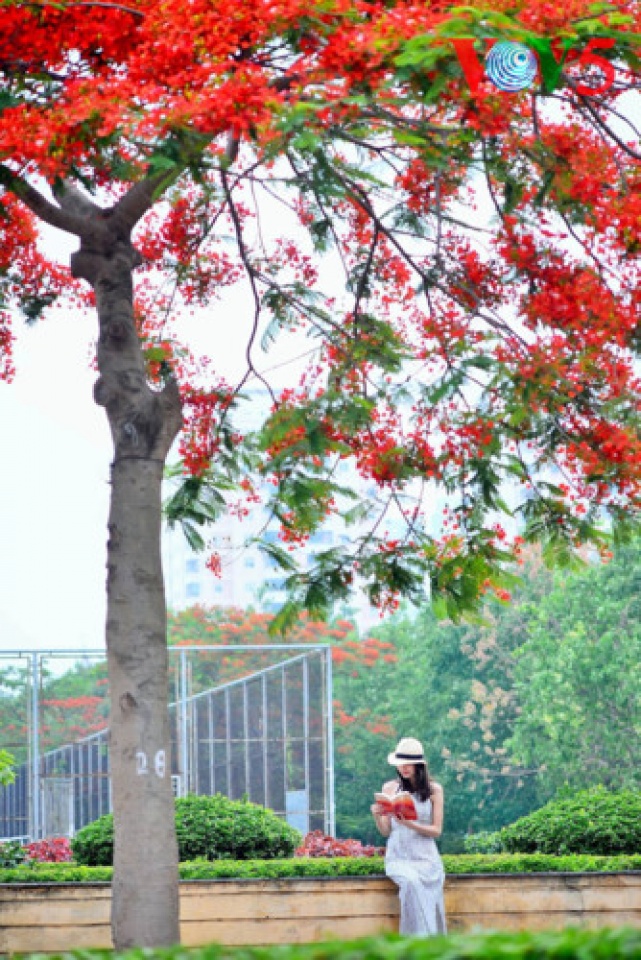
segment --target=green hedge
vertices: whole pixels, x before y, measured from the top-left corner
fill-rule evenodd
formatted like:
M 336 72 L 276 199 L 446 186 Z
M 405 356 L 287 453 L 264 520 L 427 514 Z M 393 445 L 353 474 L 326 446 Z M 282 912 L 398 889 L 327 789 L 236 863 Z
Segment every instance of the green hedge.
M 626 854 L 633 855 L 641 853 L 641 792 L 628 791 L 608 792 L 602 786 L 568 796 L 554 799 L 541 808 L 494 833 L 481 833 L 466 837 L 464 843 L 466 852 L 483 854 L 500 852 L 517 853 L 537 853 L 559 855 L 579 853 L 606 856 Z
M 383 857 L 340 858 L 294 858 L 267 860 L 219 861 L 196 860 L 180 864 L 180 875 L 183 880 L 248 879 L 269 879 L 307 877 L 376 876 L 384 874 Z M 499 854 L 495 855 L 444 855 L 443 859 L 446 873 L 451 875 L 472 874 L 520 874 L 550 872 L 565 872 L 569 873 L 641 871 L 641 855 L 612 857 L 577 855 L 558 857 L 540 854 L 528 855 Z M 90 867 L 69 863 L 36 863 L 12 868 L 0 868 L 0 883 L 111 882 L 112 867 Z
M 641 793 L 630 791 L 611 793 L 600 787 L 551 801 L 542 808 L 504 828 L 499 832 L 503 849 L 509 852 L 558 854 L 583 853 L 602 855 L 634 854 L 641 853 Z
M 220 794 L 212 796 L 192 795 L 176 800 L 175 809 L 176 829 L 180 860 L 185 861 L 201 858 L 214 861 L 221 859 L 234 860 L 267 859 L 290 857 L 302 839 L 301 834 L 271 810 L 246 800 L 234 801 Z M 110 866 L 113 862 L 114 831 L 112 814 L 107 814 L 78 831 L 71 844 L 75 861 L 86 866 Z
M 393 935 L 349 941 L 334 941 L 290 946 L 233 948 L 215 944 L 198 948 L 146 949 L 143 960 L 641 960 L 641 930 L 624 929 L 594 931 L 570 929 L 558 932 L 487 933 L 463 934 L 441 937 L 408 939 Z M 140 960 L 142 951 L 133 950 L 117 954 L 111 951 L 82 950 L 82 960 Z M 79 954 L 60 953 L 49 955 L 49 960 L 78 960 Z

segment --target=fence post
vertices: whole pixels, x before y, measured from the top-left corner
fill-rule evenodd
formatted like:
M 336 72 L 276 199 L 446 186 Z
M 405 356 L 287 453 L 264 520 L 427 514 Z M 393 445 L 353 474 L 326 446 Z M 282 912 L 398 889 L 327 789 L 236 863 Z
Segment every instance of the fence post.
M 327 715 L 327 744 L 328 766 L 327 776 L 328 782 L 328 834 L 333 837 L 336 829 L 335 818 L 335 795 L 334 772 L 334 749 L 333 726 L 333 677 L 332 648 L 329 644 L 326 648 L 326 665 Z
M 186 649 L 180 649 L 180 756 L 180 761 L 179 768 L 182 775 L 182 795 L 185 796 L 190 792 L 190 785 L 189 781 L 190 777 L 188 750 L 188 727 L 187 704 L 188 694 Z
M 32 732 L 31 755 L 31 786 L 32 804 L 31 811 L 32 815 L 31 834 L 33 840 L 41 839 L 40 780 L 39 772 L 40 762 L 39 727 L 40 720 L 39 711 L 39 690 L 40 668 L 40 655 L 34 651 L 31 655 L 31 671 L 32 693 L 31 716 Z

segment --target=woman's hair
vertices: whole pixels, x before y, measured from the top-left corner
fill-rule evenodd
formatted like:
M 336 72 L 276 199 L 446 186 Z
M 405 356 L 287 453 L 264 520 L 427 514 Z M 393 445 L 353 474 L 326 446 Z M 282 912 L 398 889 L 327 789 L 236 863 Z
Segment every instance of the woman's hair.
M 398 778 L 402 790 L 418 795 L 420 801 L 424 802 L 432 796 L 432 788 L 427 767 L 424 763 L 414 764 L 414 771 L 415 785 L 409 779 L 405 778 L 397 771 Z

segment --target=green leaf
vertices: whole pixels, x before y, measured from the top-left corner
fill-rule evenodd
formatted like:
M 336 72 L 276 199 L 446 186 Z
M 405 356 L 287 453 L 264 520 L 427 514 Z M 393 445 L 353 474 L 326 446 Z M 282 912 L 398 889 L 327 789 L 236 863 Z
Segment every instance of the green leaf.
M 315 151 L 320 147 L 321 141 L 320 137 L 311 130 L 306 130 L 295 137 L 292 142 L 292 147 L 301 152 Z
M 265 541 L 257 538 L 254 542 L 258 545 L 259 549 L 278 565 L 278 568 L 289 571 L 296 571 L 298 567 L 290 552 L 283 547 L 276 543 Z
M 303 609 L 303 605 L 298 601 L 292 599 L 287 601 L 276 614 L 270 623 L 268 628 L 270 635 L 283 635 L 295 625 Z

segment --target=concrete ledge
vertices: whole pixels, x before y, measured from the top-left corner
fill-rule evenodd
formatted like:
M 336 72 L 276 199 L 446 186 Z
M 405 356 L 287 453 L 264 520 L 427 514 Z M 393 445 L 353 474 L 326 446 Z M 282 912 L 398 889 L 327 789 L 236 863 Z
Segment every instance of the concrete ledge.
M 311 879 L 184 881 L 180 883 L 182 943 L 193 946 L 215 941 L 230 945 L 241 945 L 308 942 L 328 938 L 353 938 L 398 929 L 398 900 L 396 887 L 385 877 Z M 641 928 L 641 873 L 591 874 L 455 875 L 446 879 L 445 898 L 449 930 L 484 928 L 519 930 L 557 929 L 569 925 L 592 927 L 629 925 Z M 0 885 L 0 949 L 4 952 L 51 952 L 93 947 L 111 948 L 110 919 L 111 888 L 109 884 L 71 884 Z

